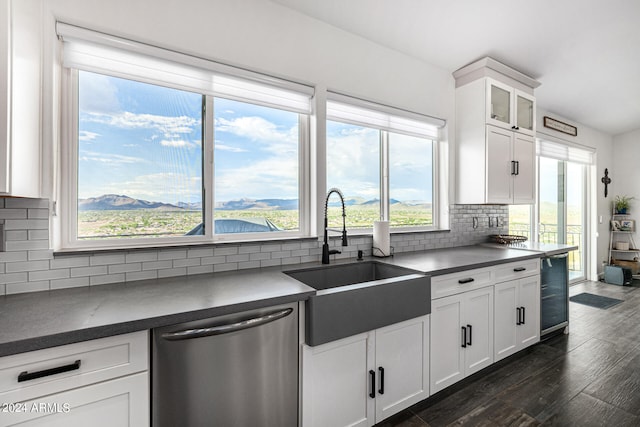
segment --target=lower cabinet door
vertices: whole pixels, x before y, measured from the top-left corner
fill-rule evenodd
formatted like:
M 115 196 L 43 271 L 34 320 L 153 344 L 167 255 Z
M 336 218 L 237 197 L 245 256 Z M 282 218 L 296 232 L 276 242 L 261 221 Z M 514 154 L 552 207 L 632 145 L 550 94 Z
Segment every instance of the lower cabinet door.
M 429 315 L 392 325 L 376 330 L 375 337 L 375 368 L 377 384 L 375 401 L 376 415 L 375 419 L 376 423 L 428 397 L 429 393 Z
M 522 308 L 522 323 L 519 327 L 519 341 L 522 349 L 536 343 L 540 340 L 540 275 L 536 275 L 531 277 L 525 278 L 519 280 L 520 304 Z
M 518 351 L 519 347 L 519 343 L 517 330 L 519 322 L 517 318 L 519 313 L 518 306 L 519 297 L 518 292 L 518 281 L 510 281 L 501 283 L 495 285 L 494 298 L 495 298 L 494 331 L 495 348 L 494 357 L 496 362 Z
M 302 426 L 307 427 L 318 427 L 369 426 L 374 424 L 374 400 L 368 394 L 376 388 L 369 372 L 374 370 L 373 352 L 374 334 L 369 332 L 314 347 L 304 345 L 302 360 L 303 381 L 302 390 Z
M 474 291 L 466 292 L 464 298 L 463 326 L 466 326 L 467 344 L 464 350 L 465 356 L 465 375 L 470 375 L 492 364 L 493 360 L 494 347 L 493 340 L 494 319 L 493 300 L 493 287 L 489 286 Z
M 462 294 L 450 296 L 432 300 L 431 304 L 430 359 L 430 391 L 432 395 L 464 378 L 464 355 L 462 345 L 462 326 L 461 322 L 462 312 Z
M 2 413 L 0 417 L 0 426 L 49 427 L 142 427 L 149 426 L 149 379 L 147 371 L 132 375 L 66 391 L 19 403 L 7 408 L 9 412 Z

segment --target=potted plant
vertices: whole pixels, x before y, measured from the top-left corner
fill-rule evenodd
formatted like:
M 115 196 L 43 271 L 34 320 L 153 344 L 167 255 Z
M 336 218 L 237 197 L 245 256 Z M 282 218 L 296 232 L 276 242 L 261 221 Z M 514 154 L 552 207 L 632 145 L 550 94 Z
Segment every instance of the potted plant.
M 631 197 L 623 195 L 624 196 L 616 196 L 614 201 L 615 211 L 618 214 L 627 214 L 628 210 L 630 206 L 630 202 L 635 198 Z

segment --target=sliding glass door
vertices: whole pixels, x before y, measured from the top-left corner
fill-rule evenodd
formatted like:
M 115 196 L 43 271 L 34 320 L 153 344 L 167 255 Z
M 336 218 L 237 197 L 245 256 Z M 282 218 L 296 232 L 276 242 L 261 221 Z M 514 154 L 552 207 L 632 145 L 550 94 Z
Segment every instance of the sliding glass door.
M 539 157 L 538 225 L 538 242 L 568 244 L 579 246 L 577 250 L 569 253 L 569 273 L 571 281 L 581 280 L 585 278 L 584 249 L 585 234 L 586 178 L 586 167 L 582 164 L 543 157 Z
M 586 279 L 586 247 L 587 225 L 588 175 L 592 158 L 592 152 L 581 149 L 552 142 L 537 140 L 538 152 L 538 200 L 535 206 L 522 205 L 509 207 L 509 234 L 525 235 L 531 240 L 546 243 L 568 244 L 577 246 L 578 250 L 569 253 L 569 271 L 570 281 L 574 282 Z

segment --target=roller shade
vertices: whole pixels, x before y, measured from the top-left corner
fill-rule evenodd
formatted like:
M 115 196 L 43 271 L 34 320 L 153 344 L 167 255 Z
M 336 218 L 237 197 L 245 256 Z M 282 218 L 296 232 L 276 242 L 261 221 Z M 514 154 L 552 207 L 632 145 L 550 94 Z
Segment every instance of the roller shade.
M 536 148 L 537 155 L 558 160 L 567 161 L 589 165 L 593 164 L 593 157 L 594 151 L 588 149 L 546 140 L 537 139 L 536 145 L 537 149 Z
M 438 139 L 438 131 L 446 124 L 444 120 L 412 112 L 335 93 L 329 92 L 327 96 L 327 119 L 336 121 L 409 135 L 434 139 Z
M 311 113 L 311 101 L 314 91 L 312 87 L 193 56 L 113 36 L 58 22 L 56 27 L 59 38 L 63 41 L 63 67 L 88 71 L 211 95 L 307 114 Z

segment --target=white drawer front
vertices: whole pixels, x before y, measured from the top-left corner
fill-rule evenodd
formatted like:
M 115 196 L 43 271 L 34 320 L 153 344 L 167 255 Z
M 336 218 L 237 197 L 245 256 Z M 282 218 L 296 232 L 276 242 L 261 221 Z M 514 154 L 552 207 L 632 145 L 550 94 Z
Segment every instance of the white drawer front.
M 539 274 L 540 272 L 540 258 L 527 260 L 500 265 L 495 267 L 496 276 L 495 279 L 498 283 L 523 277 L 527 277 Z
M 431 277 L 431 300 L 468 291 L 488 286 L 493 284 L 493 267 L 466 270 L 465 271 L 438 276 Z
M 133 333 L 104 338 L 8 356 L 0 358 L 0 402 L 18 402 L 37 397 L 107 380 L 129 374 L 148 370 L 149 350 L 148 330 Z M 58 367 L 67 372 L 54 373 Z M 28 378 L 41 375 L 45 375 L 38 378 Z M 18 381 L 20 377 L 24 381 Z

